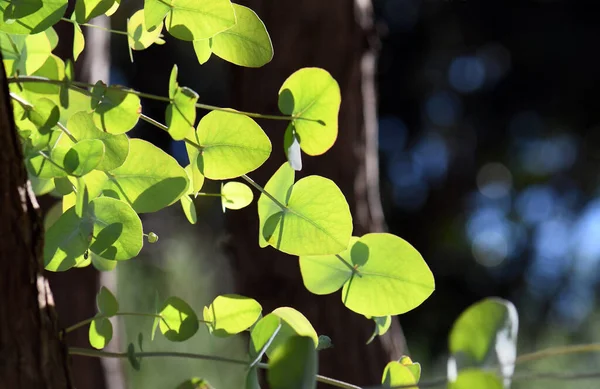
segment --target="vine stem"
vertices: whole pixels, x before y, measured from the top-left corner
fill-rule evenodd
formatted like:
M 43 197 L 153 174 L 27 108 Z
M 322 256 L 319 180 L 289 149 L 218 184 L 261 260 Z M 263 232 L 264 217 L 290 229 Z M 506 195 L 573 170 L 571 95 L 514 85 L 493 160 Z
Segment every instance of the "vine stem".
M 281 210 L 285 212 L 288 208 L 282 203 L 265 190 L 263 187 L 256 183 L 256 182 L 246 175 L 243 175 L 240 177 L 250 184 L 256 189 L 266 196 L 278 206 Z
M 73 20 L 64 17 L 60 20 L 73 24 L 92 28 L 96 28 L 110 33 L 128 36 L 129 37 L 128 33 L 124 31 L 115 30 L 106 28 L 101 26 L 88 23 L 79 23 Z
M 225 108 L 196 102 L 195 107 L 201 109 L 213 111 L 218 111 L 244 115 L 249 117 L 261 119 L 290 121 L 299 120 L 314 122 L 323 125 L 323 122 L 319 120 L 297 116 L 277 115 L 270 115 L 236 110 L 229 108 Z M 64 81 L 58 80 L 54 80 L 43 77 L 35 76 L 20 76 L 8 78 L 8 83 L 44 83 L 58 85 L 65 85 Z M 168 103 L 172 103 L 174 101 L 167 97 L 141 92 L 133 89 L 116 86 L 108 86 L 105 88 L 122 91 L 126 93 L 133 94 L 139 97 Z M 71 81 L 70 84 L 83 88 L 90 88 L 94 87 L 94 84 L 74 81 Z
M 547 357 L 551 357 L 565 355 L 580 353 L 584 353 L 595 352 L 600 351 L 600 343 L 593 343 L 591 344 L 575 345 L 554 347 L 530 353 L 524 354 L 516 358 L 515 364 L 519 364 L 531 361 L 542 359 Z

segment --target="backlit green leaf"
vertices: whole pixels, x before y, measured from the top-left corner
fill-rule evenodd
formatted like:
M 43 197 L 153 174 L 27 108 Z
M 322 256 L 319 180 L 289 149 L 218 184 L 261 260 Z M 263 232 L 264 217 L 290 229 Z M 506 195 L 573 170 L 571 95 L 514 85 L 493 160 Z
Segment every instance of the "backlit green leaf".
M 107 319 L 103 317 L 98 317 L 91 322 L 89 329 L 89 341 L 91 346 L 97 349 L 102 349 L 109 343 L 112 338 L 113 334 L 113 330 L 111 322 Z
M 411 361 L 411 358 L 405 355 L 401 357 L 399 361 L 402 365 L 407 367 L 411 372 L 415 378 L 417 383 L 420 379 L 421 375 L 421 368 L 420 363 Z
M 284 210 L 280 209 L 268 216 L 270 212 L 263 209 L 265 203 L 272 201 L 262 194 L 259 202 L 259 216 L 262 235 L 268 244 L 279 250 L 292 255 L 315 255 L 339 253 L 348 247 L 352 231 L 352 219 L 348 205 L 343 194 L 333 181 L 319 176 L 310 176 L 302 179 L 292 186 L 291 191 L 285 194 L 287 201 L 283 202 Z
M 318 363 L 317 353 L 311 338 L 302 336 L 291 336 L 285 342 L 275 349 L 269 361 L 269 367 L 267 373 L 267 380 L 271 389 L 312 389 L 316 388 L 316 378 Z
M 264 317 L 257 322 L 252 329 L 250 336 L 249 350 L 250 358 L 254 359 L 263 353 L 265 346 L 269 346 L 273 339 L 273 335 L 277 335 L 281 326 L 281 319 L 276 315 L 271 314 Z
M 165 25 L 170 34 L 179 39 L 190 41 L 209 38 L 234 26 L 236 22 L 235 14 L 230 0 L 171 0 L 167 3 L 160 0 L 145 0 L 144 9 L 146 13 L 146 23 L 149 29 L 157 25 L 159 21 L 166 15 Z
M 290 124 L 297 135 L 302 150 L 309 155 L 319 155 L 325 153 L 336 141 L 338 130 L 338 115 L 341 102 L 340 90 L 337 81 L 326 71 L 319 68 L 304 68 L 291 75 L 283 84 L 279 92 L 279 108 L 282 113 L 300 118 L 313 120 L 294 119 Z
M 89 255 L 91 259 L 92 264 L 96 270 L 101 271 L 111 271 L 115 269 L 118 262 L 113 260 L 107 260 L 92 252 L 90 252 Z
M 409 368 L 398 362 L 392 361 L 387 364 L 384 370 L 382 378 L 382 384 L 386 387 L 406 386 L 408 388 L 417 388 L 417 380 Z
M 67 125 L 69 131 L 78 141 L 89 139 L 98 139 L 104 144 L 105 150 L 104 157 L 96 168 L 100 170 L 108 171 L 113 170 L 122 165 L 125 161 L 129 153 L 129 138 L 124 134 L 115 135 L 104 132 L 97 128 L 90 113 L 84 112 L 78 112 L 69 118 Z
M 119 306 L 118 302 L 113 294 L 106 287 L 102 286 L 96 298 L 96 301 L 99 312 L 103 315 L 107 317 L 112 317 L 118 312 Z
M 134 210 L 139 213 L 154 212 L 171 205 L 186 193 L 189 184 L 185 170 L 170 156 L 155 146 L 145 141 L 138 139 L 131 139 L 129 143 L 130 148 L 128 156 L 123 165 L 108 173 L 109 179 L 104 188 L 104 194 L 121 199 L 131 204 Z
M 84 260 L 83 255 L 89 246 L 93 229 L 93 223 L 90 219 L 77 217 L 74 207 L 73 206 L 59 217 L 59 219 L 46 231 L 44 249 L 44 259 L 45 269 L 51 271 L 64 271 L 76 265 L 79 262 Z
M 89 108 L 94 109 L 94 113 L 93 117 L 95 125 L 101 130 L 113 134 L 119 134 L 124 133 L 132 129 L 137 124 L 141 111 L 141 106 L 139 97 L 135 95 L 113 87 L 107 87 L 102 82 L 98 82 L 92 89 L 92 93 L 93 97 Z
M 225 209 L 231 209 L 235 210 L 244 208 L 252 202 L 253 198 L 253 193 L 250 187 L 249 187 L 243 183 L 231 181 L 221 186 L 221 198 L 223 211 L 225 212 Z
M 201 40 L 197 40 L 193 41 L 193 47 L 198 61 L 201 65 L 207 62 L 210 58 L 212 53 L 211 49 L 211 45 L 212 39 L 203 39 Z
M 273 57 L 273 47 L 268 33 L 264 24 L 252 9 L 236 4 L 232 4 L 234 9 L 237 22 L 233 27 L 220 33 L 213 37 L 210 46 L 212 53 L 227 61 L 240 66 L 251 67 L 260 67 L 271 61 Z M 195 41 L 193 46 L 196 47 Z
M 10 35 L 0 31 L 0 47 L 2 52 L 2 56 L 8 73 L 13 75 L 16 71 L 20 74 L 30 75 L 42 67 L 51 54 L 52 49 L 50 41 L 47 34 L 42 32 L 32 35 Z
M 358 313 L 369 316 L 381 316 L 401 314 L 414 309 L 430 296 L 435 287 L 434 278 L 429 268 L 419 253 L 408 243 L 395 235 L 384 233 L 373 233 L 365 235 L 352 245 L 350 252 L 351 265 L 356 267 L 359 275 L 353 275 L 344 286 L 342 292 L 342 300 L 348 308 Z
M 199 156 L 197 162 L 201 172 L 209 179 L 226 179 L 235 178 L 254 170 L 263 164 L 268 158 L 271 152 L 271 142 L 259 125 L 252 119 L 244 115 L 220 111 L 212 111 L 204 116 L 198 125 L 194 140 L 202 147 L 202 152 Z
M 188 166 L 184 167 L 190 181 L 190 185 L 188 189 L 188 194 L 196 194 L 202 189 L 204 182 L 204 177 L 198 168 L 196 163 L 188 165 Z
M 64 155 L 62 161 L 62 165 L 69 174 L 77 176 L 82 176 L 88 173 L 97 167 L 104 157 L 104 144 L 102 141 L 95 139 L 87 139 L 77 143 L 68 151 Z M 53 158 L 60 163 L 61 160 L 56 158 L 59 154 L 53 153 Z
M 474 388 L 491 389 L 504 389 L 501 378 L 492 372 L 488 372 L 476 369 L 469 369 L 459 373 L 459 374 L 455 382 L 449 382 L 448 389 L 470 389 Z
M 264 189 L 280 202 L 285 205 L 289 197 L 291 187 L 294 183 L 295 175 L 294 170 L 287 164 L 283 164 L 276 172 L 267 183 Z M 260 195 L 258 202 L 258 211 L 260 223 L 259 232 L 259 245 L 263 248 L 269 245 L 268 244 L 263 235 L 263 231 L 266 220 L 269 220 L 272 216 L 281 212 L 281 208 L 273 201 L 263 194 Z
M 74 26 L 73 49 L 73 55 L 74 61 L 78 61 L 77 60 L 79 56 L 83 51 L 85 47 L 85 38 L 80 26 L 76 22 L 72 25 Z
M 169 340 L 178 342 L 187 340 L 195 334 L 199 328 L 197 316 L 191 307 L 184 301 L 176 297 L 170 297 L 164 303 L 159 313 L 163 319 L 159 321 L 159 327 L 162 334 Z
M 174 66 L 171 73 L 169 88 L 169 95 L 172 102 L 167 106 L 166 113 L 166 123 L 170 134 L 174 140 L 181 140 L 185 138 L 192 138 L 194 133 L 194 128 L 196 117 L 196 109 L 195 105 L 199 97 L 197 93 L 190 89 L 185 87 L 180 87 L 177 81 L 177 66 Z
M 216 297 L 210 306 L 204 308 L 203 315 L 203 319 L 208 322 L 207 325 L 212 334 L 221 337 L 225 337 L 239 333 L 247 329 L 254 324 L 259 317 L 262 311 L 261 305 L 255 299 L 237 295 L 230 294 L 228 295 L 221 295 Z
M 195 205 L 192 199 L 186 194 L 180 198 L 180 202 L 182 206 L 182 208 L 187 219 L 191 224 L 196 224 L 197 220 L 197 214 L 196 210 Z
M 267 352 L 267 354 L 271 357 L 272 352 L 280 345 L 284 343 L 289 337 L 296 335 L 310 337 L 313 341 L 313 347 L 316 348 L 319 341 L 318 336 L 312 325 L 304 315 L 298 311 L 290 307 L 279 307 L 270 314 L 265 317 L 267 317 L 272 315 L 278 317 L 281 321 L 282 326 L 274 340 L 272 342 Z
M 91 19 L 97 16 L 104 14 L 112 8 L 116 0 L 77 0 L 75 7 L 75 13 L 76 19 L 78 23 L 86 23 Z
M 149 47 L 159 39 L 161 35 L 163 26 L 162 21 L 151 31 L 148 30 L 145 22 L 144 9 L 136 11 L 129 19 L 127 24 L 128 42 L 130 47 L 135 50 L 143 50 Z
M 391 316 L 387 316 L 379 317 L 374 317 L 372 318 L 375 323 L 375 327 L 371 337 L 367 340 L 366 345 L 370 344 L 375 338 L 376 336 L 380 336 L 385 334 L 389 329 L 391 325 Z
M 64 14 L 68 5 L 68 0 L 0 0 L 0 31 L 17 34 L 35 34 L 45 30 L 57 23 Z

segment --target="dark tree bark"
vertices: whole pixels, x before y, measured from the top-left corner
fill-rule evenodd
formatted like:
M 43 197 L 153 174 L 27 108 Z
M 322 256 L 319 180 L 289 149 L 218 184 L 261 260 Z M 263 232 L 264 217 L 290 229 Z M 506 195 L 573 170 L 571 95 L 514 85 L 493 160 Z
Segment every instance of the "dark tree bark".
M 15 127 L 4 67 L 0 65 L 0 72 L 0 185 L 0 386 L 13 389 L 60 389 L 71 388 L 67 353 L 60 336 L 52 294 L 48 283 L 42 274 L 43 228 L 36 199 L 29 185 L 19 139 Z
M 243 110 L 264 113 L 278 113 L 277 104 L 278 90 L 285 79 L 300 67 L 317 66 L 328 70 L 340 85 L 342 97 L 338 139 L 334 147 L 322 157 L 303 157 L 303 170 L 297 176 L 318 174 L 334 180 L 346 196 L 354 217 L 354 235 L 385 230 L 379 195 L 374 75 L 376 59 L 375 36 L 372 29 L 370 0 L 358 0 L 356 4 L 348 0 L 248 0 L 241 2 L 257 12 L 271 33 L 275 54 L 272 62 L 260 69 L 235 69 L 232 107 Z M 297 258 L 284 255 L 270 248 L 261 250 L 258 245 L 258 223 L 255 207 L 229 214 L 229 230 L 233 236 L 230 247 L 238 292 L 258 299 L 267 311 L 280 306 L 291 306 L 303 312 L 315 327 L 318 333 L 331 336 L 335 348 L 320 353 L 320 373 L 361 385 L 379 383 L 385 365 L 389 360 L 398 358 L 405 348 L 400 326 L 395 319 L 391 334 L 368 346 L 364 345 L 373 330 L 373 323 L 343 306 L 339 292 L 328 296 L 313 296 L 303 287 Z M 284 123 L 261 121 L 273 144 L 273 154 L 267 164 L 251 176 L 264 185 L 268 179 L 285 160 L 283 149 Z

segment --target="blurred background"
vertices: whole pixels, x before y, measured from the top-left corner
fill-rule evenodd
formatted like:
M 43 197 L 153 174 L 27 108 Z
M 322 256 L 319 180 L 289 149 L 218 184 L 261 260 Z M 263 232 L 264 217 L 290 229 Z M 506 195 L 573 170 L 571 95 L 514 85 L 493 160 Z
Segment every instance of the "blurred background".
M 130 63 L 126 40 L 117 34 L 111 37 L 110 82 L 127 85 L 145 92 L 166 95 L 171 66 L 179 65 L 179 83 L 197 90 L 203 103 L 277 114 L 277 88 L 295 70 L 304 66 L 323 66 L 339 80 L 346 109 L 342 107 L 339 142 L 325 157 L 305 158 L 305 174 L 320 174 L 337 180 L 356 213 L 361 211 L 360 180 L 368 180 L 368 168 L 361 170 L 352 157 L 362 161 L 372 145 L 379 157 L 379 189 L 384 219 L 378 219 L 376 207 L 358 219 L 355 234 L 383 228 L 409 241 L 424 257 L 436 277 L 436 292 L 422 306 L 400 317 L 396 333 L 407 342 L 400 347 L 423 365 L 423 380 L 445 374 L 448 334 L 454 320 L 471 304 L 490 295 L 512 300 L 520 314 L 519 353 L 565 344 L 597 342 L 600 325 L 597 302 L 600 249 L 600 67 L 598 14 L 571 1 L 522 1 L 518 3 L 450 0 L 373 0 L 373 15 L 364 9 L 368 1 L 336 1 L 252 1 L 239 1 L 253 8 L 264 21 L 274 42 L 275 60 L 260 71 L 235 68 L 215 57 L 200 67 L 190 44 L 166 37 L 167 44 L 134 53 L 134 63 Z M 177 204 L 157 214 L 144 215 L 145 230 L 159 234 L 159 244 L 147 245 L 139 258 L 119 265 L 114 283 L 124 310 L 152 311 L 156 292 L 162 299 L 175 294 L 192 303 L 199 313 L 218 293 L 242 293 L 258 299 L 268 312 L 287 299 L 315 324 L 317 332 L 332 336 L 334 345 L 344 343 L 325 322 L 344 323 L 342 316 L 325 318 L 320 312 L 341 304 L 337 293 L 332 299 L 310 296 L 302 287 L 296 259 L 275 257 L 269 250 L 258 250 L 255 237 L 239 238 L 255 225 L 255 207 L 223 216 L 218 199 L 198 198 L 199 221 L 190 227 Z M 125 388 L 168 388 L 193 375 L 207 378 L 216 388 L 243 388 L 243 370 L 213 363 L 170 360 L 143 360 L 141 373 L 122 365 L 115 371 Z M 204 331 L 177 350 L 243 356 L 245 339 L 215 340 Z M 522 367 L 542 371 L 598 371 L 599 357 L 591 355 L 551 359 Z M 130 135 L 149 139 L 187 165 L 184 146 L 170 141 L 167 134 L 141 123 Z M 261 122 L 274 141 L 274 161 L 252 176 L 263 184 L 284 160 L 281 137 L 286 125 Z M 121 323 L 121 349 L 142 330 L 148 336 L 152 321 L 128 319 Z M 598 387 L 595 381 L 562 382 L 530 381 L 513 385 L 518 388 Z M 352 355 L 338 354 L 324 365 L 337 378 L 351 375 Z M 112 21 L 113 29 L 124 30 L 127 16 L 143 6 L 141 1 L 124 2 Z M 164 103 L 143 100 L 143 113 L 164 122 Z M 377 384 L 385 359 L 367 367 L 375 373 L 358 372 L 363 383 Z M 352 344 L 358 360 L 379 345 L 363 346 L 369 334 Z M 369 96 L 369 54 L 378 56 L 373 80 L 375 95 Z M 147 349 L 173 349 L 174 345 L 154 341 Z M 205 186 L 204 192 L 218 192 L 218 183 Z M 360 317 L 359 327 L 371 330 L 371 323 Z M 375 123 L 379 134 L 367 130 Z M 262 283 L 260 275 L 271 272 Z

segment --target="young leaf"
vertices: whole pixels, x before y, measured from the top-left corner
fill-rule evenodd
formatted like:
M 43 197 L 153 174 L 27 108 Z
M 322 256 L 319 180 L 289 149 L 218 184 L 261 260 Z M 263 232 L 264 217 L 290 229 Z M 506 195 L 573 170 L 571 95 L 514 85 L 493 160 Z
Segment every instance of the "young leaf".
M 232 4 L 234 9 L 237 22 L 233 27 L 218 34 L 210 39 L 212 40 L 210 47 L 213 53 L 223 59 L 236 65 L 248 67 L 260 67 L 270 62 L 273 57 L 273 49 L 271 40 L 264 24 L 252 9 L 236 4 Z
M 373 233 L 364 235 L 353 245 L 350 251 L 351 264 L 356 267 L 359 275 L 353 275 L 349 281 L 344 285 L 342 292 L 342 300 L 347 307 L 355 312 L 370 316 L 381 316 L 401 314 L 414 309 L 430 296 L 435 287 L 433 276 L 429 268 L 419 253 L 408 243 L 395 235 L 384 233 Z
M 341 102 L 340 88 L 334 78 L 325 70 L 318 68 L 305 68 L 297 71 L 284 82 L 279 92 L 279 109 L 283 114 L 306 119 L 312 119 L 313 121 L 294 119 L 290 124 L 298 137 L 302 150 L 310 156 L 323 154 L 333 145 L 337 137 L 338 129 L 338 115 Z
M 77 60 L 79 56 L 83 51 L 85 47 L 85 38 L 83 33 L 78 23 L 73 23 L 74 28 L 73 47 L 73 55 L 74 61 L 78 61 Z
M 134 210 L 139 213 L 154 212 L 171 205 L 186 193 L 189 184 L 185 170 L 178 164 L 174 158 L 150 143 L 139 139 L 131 139 L 129 143 L 129 154 L 123 165 L 109 173 L 109 179 L 104 188 L 104 194 L 121 199 L 131 204 Z
M 99 130 L 94 123 L 92 115 L 89 113 L 81 111 L 71 116 L 67 123 L 67 128 L 72 135 L 78 140 L 95 139 L 100 140 L 104 145 L 105 152 L 104 157 L 96 168 L 105 171 L 111 171 L 122 165 L 125 161 L 129 153 L 129 139 L 126 134 L 114 135 Z
M 352 217 L 344 195 L 333 181 L 319 176 L 310 176 L 302 179 L 293 185 L 284 209 L 270 216 L 266 219 L 260 218 L 261 231 L 265 240 L 273 247 L 283 252 L 293 255 L 318 255 L 339 253 L 348 247 L 352 231 Z
M 387 387 L 405 386 L 408 388 L 417 388 L 417 383 L 418 381 L 409 368 L 398 362 L 392 361 L 387 364 L 384 370 L 382 378 L 382 384 Z
M 154 28 L 150 32 L 147 28 L 145 22 L 144 10 L 142 9 L 136 12 L 129 18 L 127 26 L 128 38 L 129 47 L 134 50 L 143 50 L 149 47 L 160 38 L 163 26 L 162 21 Z
M 0 31 L 16 34 L 35 34 L 46 30 L 58 22 L 64 14 L 68 5 L 68 0 L 45 0 L 43 1 L 26 1 L 12 2 L 6 1 L 0 2 Z
M 197 214 L 194 202 L 193 201 L 190 197 L 190 196 L 186 194 L 180 198 L 180 202 L 185 215 L 188 221 L 192 224 L 196 224 L 197 220 Z
M 312 389 L 316 388 L 316 377 L 318 364 L 317 360 L 318 358 L 312 338 L 301 336 L 291 336 L 281 345 L 275 349 L 269 361 L 269 368 L 267 372 L 267 379 L 269 384 L 272 389 Z
M 261 166 L 268 158 L 271 152 L 271 142 L 260 126 L 252 119 L 244 115 L 220 111 L 212 111 L 204 116 L 198 125 L 195 139 L 203 148 L 197 160 L 200 171 L 209 179 L 221 180 L 235 178 L 252 171 Z
M 223 212 L 227 209 L 237 210 L 245 207 L 251 203 L 253 199 L 253 193 L 250 187 L 249 187 L 243 183 L 231 181 L 221 186 L 221 197 Z
M 410 370 L 415 378 L 417 383 L 420 379 L 421 375 L 421 367 L 419 363 L 417 362 L 413 362 L 410 357 L 406 356 L 404 356 L 400 358 L 399 362 Z
M 159 313 L 163 319 L 159 321 L 159 327 L 162 334 L 170 341 L 179 342 L 187 340 L 195 334 L 199 328 L 197 316 L 191 307 L 184 301 L 176 297 L 169 297 L 164 303 Z
M 132 129 L 137 124 L 141 111 L 140 97 L 114 87 L 109 88 L 100 81 L 91 89 L 92 97 L 89 109 L 93 109 L 93 119 L 96 126 L 102 131 L 113 134 L 122 134 Z
M 178 39 L 190 41 L 209 38 L 234 26 L 236 22 L 235 14 L 232 6 L 230 0 L 172 0 L 167 4 L 160 0 L 145 0 L 144 8 L 146 15 L 146 25 L 150 29 L 158 25 L 158 21 L 163 19 L 166 14 L 165 25 L 170 34 Z
M 473 305 L 463 312 L 454 324 L 449 337 L 449 344 L 451 355 L 448 365 L 448 377 L 451 382 L 464 371 L 472 367 L 483 368 L 495 367 L 499 365 L 504 379 L 504 386 L 509 387 L 514 368 L 514 361 L 516 357 L 516 344 L 518 332 L 518 314 L 512 302 L 496 298 L 490 298 L 481 301 Z M 477 376 L 477 380 L 488 379 Z M 464 378 L 465 382 L 472 378 Z M 463 388 L 467 386 L 457 386 Z
M 177 86 L 172 98 L 173 102 L 167 106 L 165 115 L 169 133 L 174 140 L 181 140 L 185 138 L 192 138 L 194 133 L 194 126 L 196 118 L 196 109 L 195 105 L 199 97 L 197 93 L 190 89 L 185 87 L 181 87 Z
M 115 296 L 109 291 L 106 287 L 102 286 L 96 298 L 97 306 L 100 314 L 106 317 L 112 317 L 118 312 L 119 306 Z
M 203 313 L 204 320 L 211 323 L 207 325 L 212 334 L 219 337 L 224 337 L 236 334 L 245 330 L 254 324 L 259 317 L 262 311 L 261 305 L 255 299 L 237 295 L 230 294 L 226 295 L 217 296 L 209 307 L 205 307 Z
M 389 329 L 391 325 L 391 316 L 387 316 L 379 317 L 372 317 L 375 323 L 375 327 L 371 337 L 367 340 L 366 345 L 370 344 L 375 338 L 376 336 L 380 336 L 385 334 Z
M 288 200 L 291 188 L 294 183 L 295 175 L 294 170 L 287 164 L 283 164 L 269 180 L 264 189 L 280 202 L 285 205 Z M 274 202 L 262 193 L 258 201 L 259 227 L 259 244 L 261 248 L 268 246 L 268 242 L 265 240 L 263 231 L 266 220 L 269 220 L 272 216 L 277 214 L 283 210 Z
M 113 334 L 113 328 L 111 322 L 106 318 L 102 317 L 98 317 L 93 320 L 90 324 L 88 336 L 89 340 L 91 346 L 97 349 L 102 349 L 109 343 L 112 338 Z

